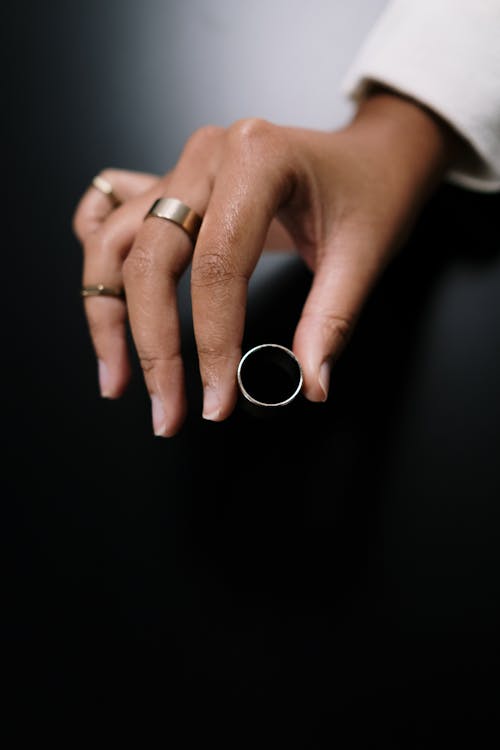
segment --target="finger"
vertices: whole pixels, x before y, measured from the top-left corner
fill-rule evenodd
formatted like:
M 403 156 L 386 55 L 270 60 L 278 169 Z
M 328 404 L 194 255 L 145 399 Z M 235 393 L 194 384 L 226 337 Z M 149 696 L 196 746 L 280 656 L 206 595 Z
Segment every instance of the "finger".
M 84 243 L 83 285 L 95 285 L 100 283 L 108 287 L 123 288 L 122 264 L 132 244 L 146 212 L 161 190 L 161 181 L 155 180 L 153 187 L 133 198 L 112 212 L 99 228 L 87 236 Z M 131 368 L 127 340 L 127 311 L 124 301 L 108 297 L 88 297 L 83 301 L 93 345 L 98 361 L 98 372 L 100 389 L 102 397 L 117 398 L 122 395 L 130 380 Z
M 79 202 L 73 217 L 73 229 L 76 236 L 82 243 L 89 234 L 97 230 L 108 217 L 115 207 L 110 198 L 91 184 L 87 189 Z M 121 204 L 150 188 L 158 181 L 159 177 L 151 174 L 118 169 L 105 169 L 99 173 L 112 187 L 113 192 Z
M 264 249 L 268 251 L 291 251 L 296 249 L 296 244 L 287 230 L 277 219 L 273 219 L 268 230 L 264 244 Z
M 177 285 L 179 278 L 190 263 L 193 253 L 193 242 L 184 230 L 171 221 L 149 216 L 143 223 L 137 235 L 123 267 L 130 324 L 136 350 L 143 369 L 146 386 L 151 397 L 154 433 L 160 436 L 172 436 L 178 431 L 184 419 L 187 406 L 186 402 L 177 299 Z M 195 134 L 187 144 L 176 167 L 165 186 L 163 196 L 176 198 L 187 204 L 201 216 L 205 213 L 212 187 L 212 176 L 223 131 L 218 128 L 205 128 Z
M 191 277 L 193 321 L 204 393 L 203 417 L 215 421 L 224 420 L 231 412 L 237 400 L 236 375 L 244 329 L 248 282 L 262 251 L 271 221 L 283 196 L 284 188 L 283 174 L 272 155 L 279 150 L 273 126 L 258 120 L 238 122 L 228 133 L 223 161 L 215 180 L 213 191 L 198 239 L 193 258 Z
M 328 394 L 332 366 L 348 342 L 366 299 L 380 270 L 380 265 L 373 238 L 360 234 L 356 229 L 338 233 L 333 246 L 326 250 L 316 272 L 294 336 L 293 349 L 303 368 L 304 384 L 304 394 L 310 401 L 326 401 Z

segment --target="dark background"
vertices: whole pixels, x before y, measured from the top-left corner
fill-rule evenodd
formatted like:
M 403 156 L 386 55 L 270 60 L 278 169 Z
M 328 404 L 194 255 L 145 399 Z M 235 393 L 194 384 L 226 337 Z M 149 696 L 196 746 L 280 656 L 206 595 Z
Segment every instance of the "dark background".
M 145 715 L 143 729 L 159 722 L 165 741 L 181 726 L 185 739 L 201 727 L 211 739 L 230 737 L 235 748 L 252 736 L 278 741 L 289 735 L 302 747 L 365 746 L 424 747 L 461 737 L 482 748 L 498 741 L 498 650 L 500 587 L 500 260 L 498 250 L 499 195 L 479 194 L 444 185 L 426 207 L 410 240 L 369 300 L 353 338 L 332 376 L 331 397 L 326 405 L 305 404 L 272 420 L 253 419 L 239 409 L 223 424 L 204 423 L 200 417 L 201 397 L 189 310 L 188 278 L 180 288 L 190 407 L 187 422 L 178 437 L 164 441 L 152 437 L 148 399 L 136 364 L 133 385 L 119 403 L 99 400 L 94 359 L 79 297 L 81 254 L 70 227 L 74 207 L 93 175 L 107 165 L 162 172 L 174 162 L 184 134 L 155 121 L 155 99 L 135 78 L 126 13 L 117 24 L 120 3 L 52 3 L 3 6 L 5 216 L 2 261 L 3 344 L 2 599 L 3 682 L 8 694 L 6 718 L 21 711 L 19 728 L 75 714 L 78 732 L 96 718 L 113 718 L 126 732 Z M 267 258 L 251 287 L 245 346 L 266 341 L 289 344 L 311 279 L 299 261 Z M 111 88 L 106 72 L 111 61 L 124 72 L 123 88 Z M 158 160 L 156 129 L 165 136 L 165 151 Z

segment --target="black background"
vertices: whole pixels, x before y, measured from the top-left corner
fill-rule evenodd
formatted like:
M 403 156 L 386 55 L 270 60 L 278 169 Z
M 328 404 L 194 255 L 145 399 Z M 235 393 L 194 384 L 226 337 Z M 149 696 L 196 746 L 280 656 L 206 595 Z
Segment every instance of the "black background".
M 99 400 L 94 359 L 79 296 L 81 256 L 70 226 L 74 206 L 93 175 L 108 165 L 163 172 L 176 157 L 180 135 L 167 133 L 164 155 L 148 147 L 147 129 L 156 127 L 153 97 L 150 112 L 137 110 L 141 81 L 135 80 L 126 13 L 116 24 L 119 3 L 50 3 L 3 6 L 5 215 L 2 260 L 3 400 L 2 565 L 3 678 L 9 698 L 6 715 L 21 711 L 19 731 L 38 720 L 59 726 L 63 716 L 73 716 L 77 735 L 97 718 L 113 720 L 115 731 L 159 724 L 164 742 L 180 727 L 185 738 L 201 728 L 209 740 L 229 738 L 233 747 L 292 736 L 301 747 L 363 746 L 426 747 L 461 737 L 483 748 L 488 734 L 498 742 L 498 656 L 500 545 L 500 261 L 498 253 L 499 197 L 443 185 L 426 207 L 409 241 L 368 302 L 353 339 L 332 375 L 331 396 L 326 405 L 302 404 L 278 418 L 262 421 L 238 410 L 218 426 L 200 420 L 201 396 L 189 312 L 188 279 L 180 288 L 190 408 L 185 428 L 171 441 L 152 437 L 148 399 L 136 364 L 133 385 L 119 403 Z M 311 279 L 300 261 L 273 264 L 251 288 L 245 346 L 266 341 L 289 344 Z M 123 69 L 123 89 L 111 89 L 106 73 L 111 59 Z

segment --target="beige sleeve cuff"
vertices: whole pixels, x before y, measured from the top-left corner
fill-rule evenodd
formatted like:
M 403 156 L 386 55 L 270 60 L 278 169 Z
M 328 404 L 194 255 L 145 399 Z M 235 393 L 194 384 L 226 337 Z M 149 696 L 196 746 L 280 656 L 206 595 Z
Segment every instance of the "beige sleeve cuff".
M 500 0 L 390 0 L 368 36 L 343 81 L 342 92 L 356 104 L 364 97 L 372 83 L 380 83 L 413 98 L 428 107 L 451 125 L 464 139 L 465 145 L 446 177 L 448 181 L 473 190 L 488 192 L 500 190 Z

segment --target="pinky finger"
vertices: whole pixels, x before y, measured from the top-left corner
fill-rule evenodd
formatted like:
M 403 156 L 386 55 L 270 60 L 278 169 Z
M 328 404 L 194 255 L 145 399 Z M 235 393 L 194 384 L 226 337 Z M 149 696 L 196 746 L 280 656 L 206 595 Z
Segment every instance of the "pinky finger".
M 122 300 L 103 297 L 85 299 L 85 306 L 89 329 L 97 359 L 99 387 L 101 396 L 105 398 L 119 398 L 124 392 L 130 380 L 131 370 L 127 341 L 126 320 L 126 305 Z

